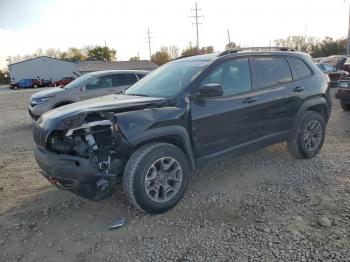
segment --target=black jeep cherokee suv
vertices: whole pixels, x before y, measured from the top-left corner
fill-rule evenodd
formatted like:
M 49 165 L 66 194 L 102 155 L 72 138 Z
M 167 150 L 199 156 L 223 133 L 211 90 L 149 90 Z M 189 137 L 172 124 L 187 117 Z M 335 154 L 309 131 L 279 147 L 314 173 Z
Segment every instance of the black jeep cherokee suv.
M 219 54 L 201 55 L 179 59 L 164 65 L 145 77 L 121 95 L 110 95 L 80 102 L 55 109 L 46 113 L 39 119 L 32 133 L 36 144 L 34 151 L 36 160 L 46 178 L 53 184 L 91 199 L 98 200 L 113 193 L 117 181 L 122 181 L 125 194 L 134 206 L 146 212 L 161 213 L 173 207 L 184 195 L 191 171 L 222 157 L 239 154 L 285 141 L 291 154 L 299 158 L 313 158 L 321 149 L 325 136 L 325 128 L 331 112 L 331 103 L 327 80 L 306 54 L 290 51 L 253 51 L 232 50 Z

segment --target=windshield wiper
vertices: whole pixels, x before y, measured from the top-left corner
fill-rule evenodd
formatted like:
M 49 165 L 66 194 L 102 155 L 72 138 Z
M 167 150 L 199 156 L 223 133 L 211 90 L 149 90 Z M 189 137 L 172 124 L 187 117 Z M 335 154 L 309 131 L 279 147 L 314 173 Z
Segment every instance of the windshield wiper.
M 150 97 L 148 95 L 140 94 L 127 94 L 125 95 L 135 96 L 148 97 Z

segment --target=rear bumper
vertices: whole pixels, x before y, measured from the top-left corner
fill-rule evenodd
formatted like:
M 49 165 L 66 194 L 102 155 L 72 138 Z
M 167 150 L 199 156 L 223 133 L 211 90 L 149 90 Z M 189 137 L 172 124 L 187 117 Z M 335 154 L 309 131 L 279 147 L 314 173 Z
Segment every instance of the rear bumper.
M 71 156 L 60 155 L 46 151 L 46 150 L 38 146 L 34 147 L 34 156 L 39 167 L 43 170 L 42 175 L 50 182 L 58 187 L 80 195 L 87 198 L 97 200 L 104 198 L 97 187 L 97 182 L 102 179 L 102 175 L 98 169 L 87 159 Z

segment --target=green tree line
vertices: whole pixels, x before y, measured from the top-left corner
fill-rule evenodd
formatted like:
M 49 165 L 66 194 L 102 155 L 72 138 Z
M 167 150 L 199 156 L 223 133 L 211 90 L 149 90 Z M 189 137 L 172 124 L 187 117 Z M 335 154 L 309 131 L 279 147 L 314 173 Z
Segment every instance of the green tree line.
M 104 46 L 87 46 L 83 48 L 72 47 L 65 51 L 61 51 L 60 49 L 50 48 L 46 50 L 38 49 L 35 53 L 27 55 L 22 56 L 16 55 L 18 56 L 11 56 L 7 57 L 6 61 L 10 64 L 41 56 L 45 55 L 50 57 L 72 61 L 96 60 L 105 61 L 109 61 L 109 62 L 117 60 L 117 53 L 115 49 Z
M 117 61 L 117 52 L 115 49 L 104 46 L 86 46 L 83 48 L 72 47 L 65 51 L 60 51 L 59 49 L 51 48 L 46 50 L 38 49 L 35 53 L 23 56 L 9 56 L 6 61 L 10 64 L 36 57 L 46 55 L 51 57 L 63 59 L 71 61 L 97 60 L 106 61 Z M 274 40 L 274 45 L 294 48 L 296 50 L 308 53 L 313 57 L 326 57 L 332 55 L 346 54 L 346 39 L 334 39 L 330 37 L 327 37 L 322 40 L 317 39 L 314 37 L 307 37 L 296 35 L 285 38 Z M 201 54 L 207 54 L 215 52 L 213 46 L 207 46 L 198 48 L 190 42 L 188 46 L 180 52 L 180 49 L 174 45 L 168 46 L 163 46 L 151 56 L 151 61 L 158 65 L 162 65 L 179 57 L 180 56 L 191 56 Z M 224 50 L 239 48 L 239 46 L 234 41 L 224 46 Z M 137 55 L 128 59 L 131 61 L 136 61 L 141 60 Z

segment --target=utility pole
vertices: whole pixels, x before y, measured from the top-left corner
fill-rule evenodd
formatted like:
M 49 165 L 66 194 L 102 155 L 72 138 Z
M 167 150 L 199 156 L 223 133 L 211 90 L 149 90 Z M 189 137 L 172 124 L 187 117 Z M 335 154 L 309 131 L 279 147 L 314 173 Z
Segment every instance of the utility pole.
M 195 8 L 190 10 L 195 12 L 195 15 L 194 16 L 190 16 L 191 18 L 195 18 L 195 22 L 193 24 L 197 25 L 196 26 L 196 39 L 197 53 L 199 50 L 199 38 L 198 25 L 202 23 L 198 22 L 198 19 L 204 17 L 200 15 L 198 15 L 198 11 L 201 11 L 201 9 L 198 9 L 197 4 L 197 2 L 195 2 Z
M 149 59 L 151 62 L 151 55 L 152 57 L 151 48 L 151 39 L 154 37 L 151 37 L 151 33 L 148 27 L 147 36 L 144 38 L 147 38 L 147 41 L 149 49 Z
M 227 29 L 228 39 L 228 48 L 231 49 L 232 48 L 231 45 L 230 34 L 229 29 Z
M 348 32 L 347 47 L 347 55 L 350 55 L 350 3 L 349 5 L 349 17 L 348 28 Z

